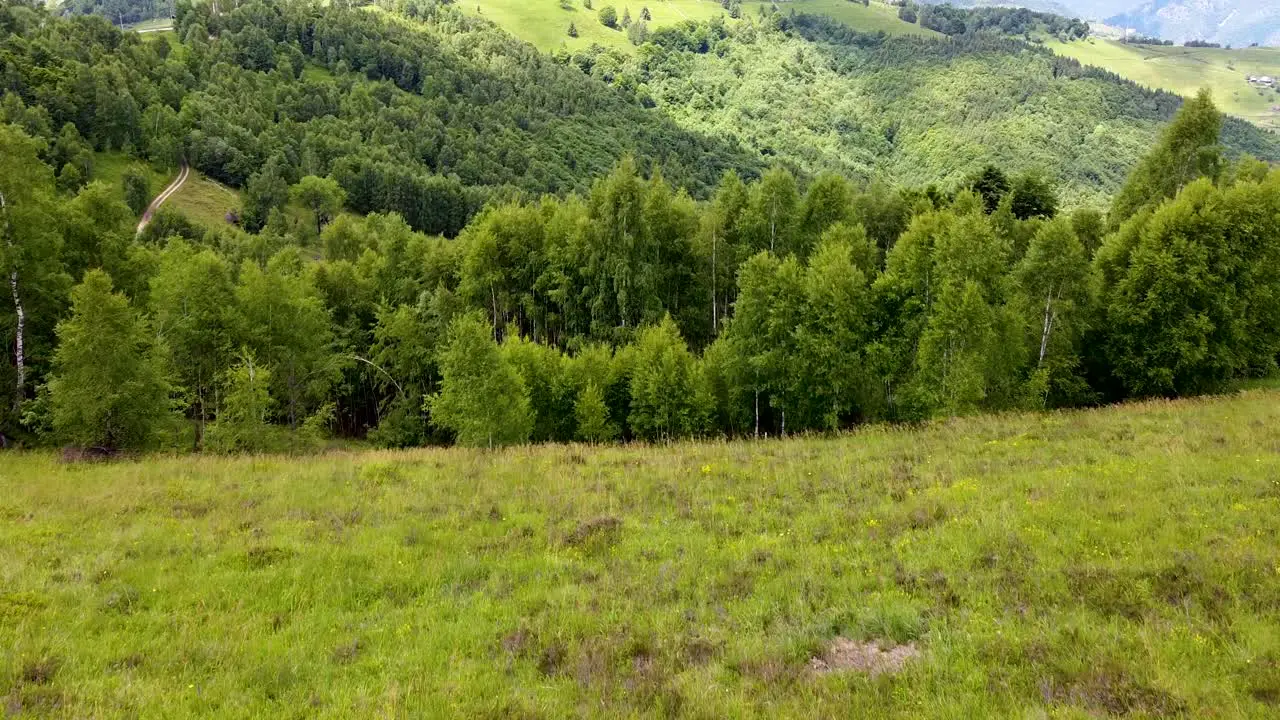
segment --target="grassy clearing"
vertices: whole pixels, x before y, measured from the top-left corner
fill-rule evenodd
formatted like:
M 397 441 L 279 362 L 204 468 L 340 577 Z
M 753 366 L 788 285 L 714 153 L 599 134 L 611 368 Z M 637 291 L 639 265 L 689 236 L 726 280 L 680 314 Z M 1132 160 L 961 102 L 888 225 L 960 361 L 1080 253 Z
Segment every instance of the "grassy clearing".
M 1057 53 L 1075 58 L 1086 64 L 1102 67 L 1145 86 L 1166 90 L 1190 97 L 1203 87 L 1211 88 L 1216 102 L 1224 112 L 1243 118 L 1265 128 L 1280 129 L 1280 111 L 1272 109 L 1280 106 L 1280 93 L 1254 88 L 1247 81 L 1248 75 L 1280 77 L 1280 48 L 1225 49 L 1141 46 L 1096 38 L 1068 43 L 1052 41 L 1046 44 Z
M 563 45 L 572 50 L 584 49 L 594 44 L 623 49 L 631 48 L 625 30 L 608 28 L 599 23 L 599 10 L 608 5 L 614 5 L 620 20 L 624 9 L 629 9 L 634 20 L 639 20 L 641 9 L 648 5 L 653 18 L 650 27 L 671 25 L 687 19 L 706 20 L 725 13 L 719 2 L 712 0 L 637 0 L 633 2 L 613 2 L 609 0 L 594 0 L 593 9 L 587 10 L 579 0 L 523 0 L 470 0 L 458 4 L 466 12 L 487 18 L 518 37 L 544 50 L 553 50 Z M 578 28 L 579 36 L 573 39 L 566 34 L 571 22 Z
M 193 221 L 209 227 L 220 227 L 226 224 L 225 218 L 228 211 L 234 210 L 238 212 L 242 207 L 239 195 L 236 191 L 218 183 L 193 170 L 189 178 L 179 191 L 169 198 L 164 206 L 180 211 Z
M 172 18 L 164 17 L 166 18 L 154 18 L 130 25 L 125 25 L 125 30 L 142 33 L 169 31 L 174 28 L 175 23 Z
M 1280 697 L 1280 392 L 1255 390 L 1224 398 L 1139 404 L 1098 411 L 974 418 L 909 430 L 874 429 L 841 438 L 643 448 L 537 447 L 491 453 L 454 450 L 336 454 L 307 458 L 161 458 L 96 466 L 64 466 L 47 454 L 5 455 L 0 471 L 0 708 L 35 716 L 404 717 L 1084 717 L 1106 715 L 1275 718 Z M 920 649 L 899 674 L 813 673 L 808 664 L 838 637 Z
M 304 65 L 302 73 L 302 79 L 307 81 L 318 82 L 330 81 L 334 79 L 334 75 L 325 67 L 314 62 L 309 62 Z
M 874 0 L 865 7 L 859 2 L 848 0 L 792 0 L 788 2 L 775 3 L 785 11 L 793 8 L 798 12 L 826 15 L 855 29 L 864 32 L 872 32 L 882 31 L 890 35 L 911 34 L 934 37 L 941 37 L 940 33 L 900 20 L 897 15 L 899 8 Z M 744 11 L 757 12 L 757 6 L 771 6 L 772 2 L 754 0 L 743 3 Z
M 625 30 L 608 28 L 599 23 L 599 11 L 608 4 L 616 8 L 620 19 L 624 10 L 629 10 L 633 20 L 639 20 L 642 8 L 648 7 L 652 16 L 650 27 L 657 28 L 688 20 L 701 21 L 728 14 L 717 0 L 594 0 L 592 9 L 586 9 L 581 0 L 494 0 L 467 0 L 458 6 L 468 13 L 485 17 L 512 33 L 546 51 L 564 46 L 573 51 L 584 49 L 594 44 L 621 49 L 631 49 Z M 826 14 L 857 29 L 869 32 L 883 30 L 890 34 L 914 33 L 927 35 L 933 32 L 903 22 L 897 18 L 895 9 L 878 2 L 868 7 L 842 0 L 794 0 L 778 5 L 787 9 L 794 7 L 797 11 Z M 769 6 L 767 2 L 743 2 L 743 17 L 757 18 L 760 6 Z M 577 38 L 568 37 L 567 30 L 572 22 L 580 33 Z
M 121 152 L 113 151 L 109 152 L 95 152 L 91 180 L 104 182 L 114 188 L 118 197 L 123 201 L 123 176 L 130 167 L 142 170 L 147 174 L 152 195 L 158 195 L 177 175 L 177 168 L 162 171 L 145 162 Z
M 238 210 L 242 207 L 238 192 L 220 184 L 193 170 L 188 180 L 179 191 L 169 198 L 164 207 L 181 211 L 191 220 L 210 227 L 219 227 L 225 224 L 225 215 L 230 210 Z M 149 177 L 152 196 L 159 195 L 177 176 L 177 170 L 158 171 L 153 166 L 118 152 L 98 152 L 94 154 L 93 180 L 102 181 L 115 188 L 118 195 L 123 199 L 123 175 L 131 166 L 145 170 Z

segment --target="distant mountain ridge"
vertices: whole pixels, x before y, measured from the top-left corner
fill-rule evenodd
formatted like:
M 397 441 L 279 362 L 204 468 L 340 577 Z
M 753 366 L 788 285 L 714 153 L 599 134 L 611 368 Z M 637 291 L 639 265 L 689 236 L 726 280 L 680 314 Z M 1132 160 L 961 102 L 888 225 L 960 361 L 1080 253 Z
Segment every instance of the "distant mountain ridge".
M 923 0 L 928 4 L 950 4 L 960 7 L 1004 6 L 1019 7 L 1087 20 L 1100 20 L 1109 25 L 1181 44 L 1192 39 L 1238 47 L 1254 44 L 1280 46 L 1280 0 L 1147 0 L 1136 5 L 1134 0 Z
M 1200 40 L 1238 47 L 1254 44 L 1267 45 L 1280 45 L 1280 0 L 1149 0 L 1133 10 L 1106 18 L 1108 24 L 1134 29 L 1143 34 L 1152 35 L 1179 43 L 1191 40 Z

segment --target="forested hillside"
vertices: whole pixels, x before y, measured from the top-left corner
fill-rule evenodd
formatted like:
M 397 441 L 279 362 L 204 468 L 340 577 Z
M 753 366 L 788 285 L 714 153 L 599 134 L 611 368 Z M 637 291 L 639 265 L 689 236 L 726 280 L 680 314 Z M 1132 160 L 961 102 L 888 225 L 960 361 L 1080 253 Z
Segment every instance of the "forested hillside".
M 1274 157 L 1272 137 L 1222 118 L 1206 96 L 1187 103 L 1172 126 L 1160 128 L 1180 103 L 1017 42 L 987 36 L 933 41 L 862 35 L 818 18 L 777 14 L 764 22 L 689 24 L 655 32 L 632 58 L 601 51 L 551 59 L 490 26 L 428 2 L 352 10 L 299 3 L 179 6 L 177 42 L 121 33 L 100 18 L 53 19 L 42 8 L 10 1 L 0 5 L 0 256 L 12 299 L 1 315 L 7 359 L 0 382 L 12 391 L 0 428 L 10 438 L 113 450 L 154 447 L 242 450 L 307 447 L 332 434 L 396 446 L 455 441 L 470 444 L 786 433 L 999 409 L 1069 406 L 1130 397 L 1195 393 L 1273 371 L 1279 346 L 1280 176 L 1238 150 Z M 126 177 L 125 191 L 87 179 L 104 150 L 171 168 L 181 161 L 243 190 L 243 214 L 206 228 L 164 211 L 135 237 L 134 226 L 148 195 Z
M 118 26 L 122 26 L 156 18 L 167 18 L 173 15 L 176 4 L 174 0 L 60 0 L 50 4 L 61 8 L 65 13 L 86 15 L 93 14 L 105 17 Z
M 1164 89 L 1191 98 L 1201 89 L 1210 88 L 1223 111 L 1274 132 L 1280 129 L 1280 94 L 1274 88 L 1250 81 L 1250 77 L 1280 77 L 1280 48 L 1227 48 L 1143 45 L 1099 38 L 1084 41 L 1062 42 L 1053 41 L 1047 44 L 1055 53 L 1078 59 L 1081 63 L 1106 69 L 1147 87 Z
M 656 33 L 637 59 L 614 53 L 574 56 L 574 60 L 598 77 L 639 90 L 688 128 L 738 140 L 744 146 L 806 174 L 828 171 L 904 185 L 953 184 L 988 163 L 1044 173 L 1060 186 L 1064 202 L 1073 205 L 1104 203 L 1182 101 L 1173 94 L 1150 90 L 1023 42 L 983 33 L 938 40 L 910 37 L 889 38 L 852 31 L 823 17 L 799 14 L 774 16 L 768 23 L 689 25 Z M 1225 139 L 1230 148 L 1270 160 L 1280 159 L 1280 140 L 1240 120 L 1228 120 Z
M 279 188 L 305 174 L 334 175 L 347 191 L 353 210 L 396 210 L 416 228 L 453 235 L 490 194 L 523 190 L 539 193 L 585 188 L 591 177 L 607 170 L 623 152 L 634 152 L 643 164 L 660 163 L 671 177 L 696 192 L 710 186 L 725 168 L 754 175 L 759 161 L 728 145 L 690 133 L 603 84 L 553 62 L 488 25 L 473 26 L 454 13 L 447 24 L 410 27 L 365 10 L 320 9 L 301 3 L 247 4 L 212 17 L 212 4 L 180 5 L 177 34 L 187 41 L 175 51 L 166 42 L 119 34 L 92 18 L 50 23 L 39 11 L 16 4 L 5 5 L 3 60 L 10 108 L 34 104 L 33 134 L 51 137 L 70 121 L 94 149 L 135 148 L 154 162 L 173 163 L 181 153 L 199 170 L 220 181 L 248 189 L 245 225 L 254 230 L 264 225 Z

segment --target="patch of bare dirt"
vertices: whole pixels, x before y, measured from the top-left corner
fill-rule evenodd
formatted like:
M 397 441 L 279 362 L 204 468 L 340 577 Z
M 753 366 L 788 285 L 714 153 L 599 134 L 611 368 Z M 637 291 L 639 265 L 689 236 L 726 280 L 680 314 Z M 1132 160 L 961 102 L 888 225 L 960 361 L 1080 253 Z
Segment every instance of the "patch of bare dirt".
M 831 644 L 822 656 L 811 659 L 809 663 L 809 670 L 817 675 L 840 672 L 858 672 L 874 677 L 884 674 L 894 674 L 901 671 L 908 662 L 922 655 L 915 643 L 883 647 L 879 641 L 860 643 L 839 636 Z
M 580 546 L 599 538 L 610 540 L 618 533 L 622 525 L 622 520 L 608 515 L 594 518 L 582 523 L 564 539 L 566 544 L 572 546 Z

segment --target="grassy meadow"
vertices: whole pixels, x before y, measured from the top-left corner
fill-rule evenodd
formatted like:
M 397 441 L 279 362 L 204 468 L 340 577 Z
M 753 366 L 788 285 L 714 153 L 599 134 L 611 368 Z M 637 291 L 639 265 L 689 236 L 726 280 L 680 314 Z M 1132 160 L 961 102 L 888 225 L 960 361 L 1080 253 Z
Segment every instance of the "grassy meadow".
M 826 15 L 859 31 L 871 33 L 882 31 L 890 35 L 910 34 L 934 37 L 941 37 L 940 33 L 911 23 L 907 23 L 898 18 L 898 8 L 877 0 L 873 0 L 866 6 L 851 0 L 794 0 L 779 2 L 771 0 L 750 0 L 743 2 L 744 14 L 749 11 L 754 15 L 761 6 L 767 8 L 775 4 L 786 12 L 793 9 L 797 12 Z
M 226 225 L 226 215 L 228 211 L 239 211 L 242 207 L 239 193 L 193 170 L 185 184 L 166 201 L 165 206 L 180 211 L 191 220 L 208 227 L 221 227 Z
M 149 164 L 118 151 L 100 151 L 94 153 L 91 180 L 103 182 L 112 187 L 123 201 L 123 177 L 131 167 L 143 171 L 147 176 L 152 196 L 159 195 L 178 174 L 176 168 L 162 171 Z
M 225 225 L 225 215 L 230 210 L 239 210 L 242 206 L 239 193 L 193 170 L 184 186 L 167 200 L 165 207 L 180 211 L 191 220 L 209 227 L 219 227 Z M 177 176 L 177 169 L 160 171 L 150 164 L 129 157 L 119 152 L 95 152 L 94 157 L 92 179 L 108 183 L 123 199 L 123 176 L 131 166 L 147 172 L 152 197 L 159 195 Z
M 624 10 L 629 10 L 633 19 L 639 21 L 642 8 L 648 7 L 652 16 L 651 28 L 667 26 L 686 20 L 705 21 L 727 13 L 718 0 L 596 0 L 588 10 L 580 0 L 467 0 L 457 6 L 468 13 L 487 18 L 513 34 L 545 51 L 551 51 L 563 46 L 574 51 L 587 48 L 594 44 L 621 49 L 632 48 L 624 29 L 610 29 L 599 23 L 599 10 L 612 4 L 621 19 Z M 890 34 L 936 34 L 932 31 L 898 20 L 896 8 L 874 1 L 868 6 L 846 0 L 792 0 L 778 3 L 781 8 L 830 16 L 864 32 L 884 31 Z M 742 3 L 744 17 L 757 18 L 761 6 L 768 7 L 771 3 L 748 0 Z M 571 22 L 579 32 L 577 39 L 569 37 L 567 31 Z
M 1279 92 L 1252 87 L 1247 81 L 1248 75 L 1280 77 L 1280 48 L 1254 48 L 1228 49 L 1133 45 L 1099 38 L 1067 43 L 1052 41 L 1046 44 L 1057 53 L 1075 58 L 1083 63 L 1104 68 L 1147 87 L 1167 90 L 1189 97 L 1205 86 L 1212 90 L 1215 101 L 1224 112 L 1250 121 L 1265 128 L 1280 129 L 1280 97 Z
M 1135 404 L 1094 411 L 962 419 L 911 429 L 874 428 L 837 438 L 641 447 L 530 447 L 490 453 L 452 449 L 328 454 L 314 457 L 159 457 L 97 465 L 63 464 L 50 454 L 0 455 L 0 712 L 23 717 L 819 717 L 1076 718 L 1112 716 L 1275 717 L 1280 705 L 1280 394 L 1273 386 L 1214 399 Z M 917 651 L 897 673 L 817 672 L 810 664 L 834 643 L 847 641 Z
M 137 23 L 125 26 L 125 30 L 142 33 L 161 32 L 169 31 L 173 30 L 175 23 L 173 18 L 169 17 L 161 17 L 142 21 Z

